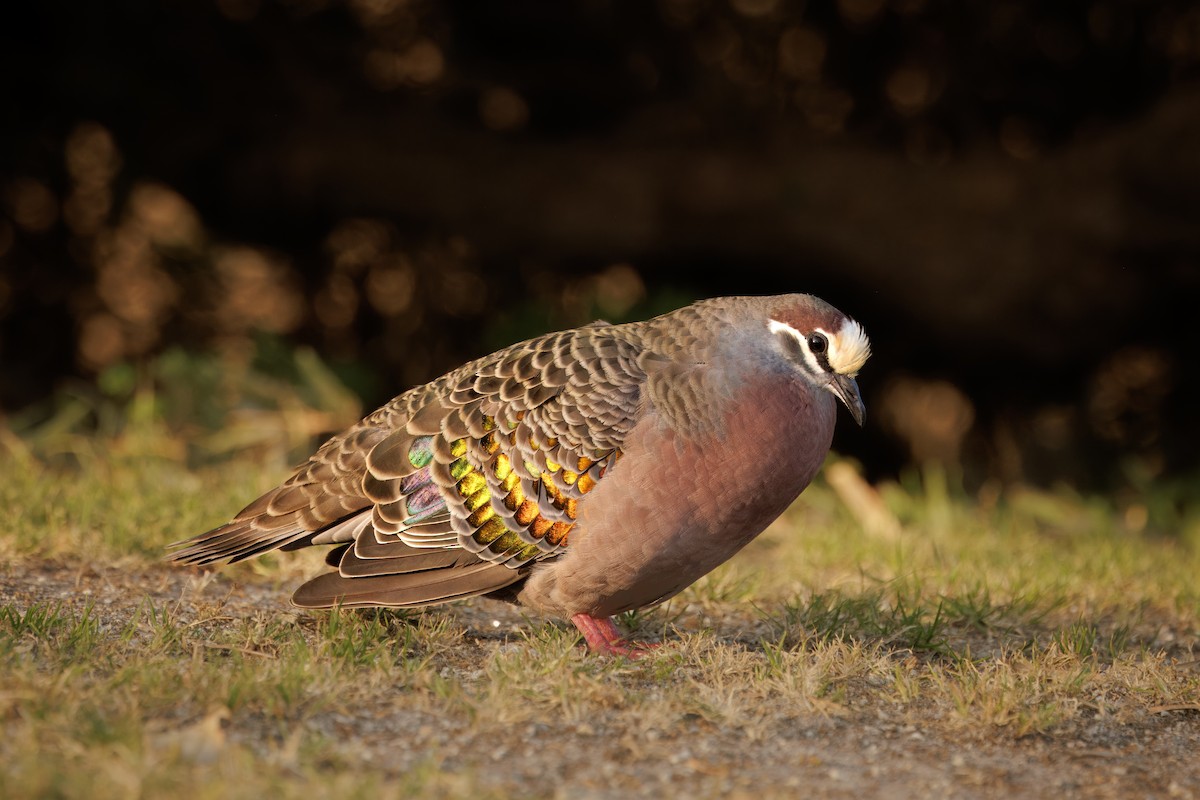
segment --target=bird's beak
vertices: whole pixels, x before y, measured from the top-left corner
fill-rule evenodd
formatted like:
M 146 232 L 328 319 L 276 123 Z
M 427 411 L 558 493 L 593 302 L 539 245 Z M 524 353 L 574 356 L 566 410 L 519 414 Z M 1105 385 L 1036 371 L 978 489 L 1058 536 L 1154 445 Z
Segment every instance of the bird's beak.
M 860 394 L 858 386 L 854 378 L 847 375 L 838 375 L 833 378 L 828 386 L 829 390 L 833 393 L 843 402 L 858 425 L 862 427 L 865 421 L 865 407 Z

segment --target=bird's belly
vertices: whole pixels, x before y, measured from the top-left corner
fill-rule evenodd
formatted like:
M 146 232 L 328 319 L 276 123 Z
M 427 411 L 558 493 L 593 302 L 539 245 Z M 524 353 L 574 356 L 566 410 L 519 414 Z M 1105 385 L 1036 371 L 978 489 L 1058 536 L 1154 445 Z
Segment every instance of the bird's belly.
M 609 560 L 605 572 L 607 579 L 591 601 L 591 615 L 608 616 L 657 604 L 671 598 L 730 558 L 745 545 L 737 536 L 721 535 L 721 531 L 710 531 L 704 542 L 699 542 L 696 536 L 677 533 L 661 540 L 658 548 L 650 554 L 643 550 L 622 561 Z
M 644 432 L 640 444 L 655 456 L 622 459 L 623 474 L 613 474 L 611 484 L 601 481 L 581 507 L 580 517 L 564 556 L 533 575 L 521 600 L 551 613 L 605 616 L 666 600 L 731 557 L 783 512 L 809 482 L 827 453 L 832 429 L 831 418 L 828 431 L 796 443 L 784 437 L 747 439 L 746 431 L 731 430 L 725 437 L 685 440 L 663 426 Z

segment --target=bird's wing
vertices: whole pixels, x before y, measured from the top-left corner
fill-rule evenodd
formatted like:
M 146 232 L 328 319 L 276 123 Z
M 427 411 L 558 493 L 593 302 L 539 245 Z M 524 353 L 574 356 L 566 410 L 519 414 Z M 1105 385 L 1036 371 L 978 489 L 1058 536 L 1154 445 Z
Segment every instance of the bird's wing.
M 564 548 L 580 501 L 619 459 L 624 438 L 637 420 L 645 374 L 640 365 L 641 347 L 609 327 L 589 327 L 540 337 L 492 355 L 450 374 L 417 402 L 407 401 L 399 408 L 386 407 L 377 413 L 390 422 L 391 433 L 371 449 L 362 488 L 375 504 L 372 526 L 377 540 L 392 535 L 413 547 L 462 547 L 486 561 L 516 567 Z M 423 513 L 418 492 L 438 493 L 449 522 L 449 532 L 426 537 L 410 525 L 413 515 Z
M 484 358 L 400 396 L 324 446 L 285 483 L 255 501 L 225 525 L 180 544 L 172 560 L 201 564 L 224 559 L 235 561 L 276 548 L 292 549 L 312 544 L 349 544 L 334 551 L 339 570 L 304 585 L 294 599 L 300 605 L 358 604 L 421 605 L 499 589 L 523 576 L 517 568 L 562 551 L 577 514 L 577 504 L 620 458 L 623 439 L 638 419 L 645 376 L 642 347 L 610 326 L 591 326 L 539 337 Z
M 328 441 L 284 483 L 262 495 L 237 514 L 230 522 L 190 539 L 172 545 L 176 550 L 168 556 L 171 560 L 195 564 L 204 564 L 220 561 L 236 562 L 277 548 L 290 549 L 312 543 L 317 536 L 328 542 L 347 541 L 354 536 L 355 522 L 372 503 L 361 488 L 367 455 L 376 444 L 387 437 L 388 431 L 361 423 L 345 433 Z

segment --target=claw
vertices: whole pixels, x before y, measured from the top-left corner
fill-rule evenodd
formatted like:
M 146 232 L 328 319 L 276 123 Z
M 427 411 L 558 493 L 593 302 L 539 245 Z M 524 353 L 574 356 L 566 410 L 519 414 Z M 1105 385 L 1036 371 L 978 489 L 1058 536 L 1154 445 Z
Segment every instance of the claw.
M 571 617 L 572 623 L 582 632 L 590 651 L 601 655 L 622 656 L 632 659 L 640 658 L 659 646 L 659 644 L 627 642 L 611 618 L 596 618 L 586 614 L 577 614 Z

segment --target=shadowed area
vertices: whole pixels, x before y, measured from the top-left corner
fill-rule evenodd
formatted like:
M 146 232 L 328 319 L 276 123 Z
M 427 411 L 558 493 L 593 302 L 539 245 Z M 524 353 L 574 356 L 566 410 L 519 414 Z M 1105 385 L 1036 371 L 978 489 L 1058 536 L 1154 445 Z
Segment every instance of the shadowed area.
M 767 0 L 504 4 L 234 0 L 189 0 L 167 6 L 124 0 L 99 7 L 49 2 L 8 7 L 0 36 L 0 353 L 5 365 L 0 408 L 31 424 L 53 415 L 47 399 L 77 378 L 122 396 L 130 367 L 161 382 L 174 349 L 214 355 L 223 371 L 274 363 L 294 344 L 312 345 L 368 407 L 482 353 L 549 329 L 643 317 L 705 295 L 809 291 L 859 317 L 878 346 L 863 391 L 877 425 L 840 433 L 837 444 L 878 476 L 930 459 L 963 468 L 974 486 L 989 478 L 1111 487 L 1191 473 L 1196 467 L 1198 381 L 1184 354 L 1200 275 L 1200 166 L 1191 143 L 1200 138 L 1198 12 L 1191 3 L 1100 0 L 1059 8 L 1029 1 L 956 9 L 919 1 L 847 0 L 826 6 Z

